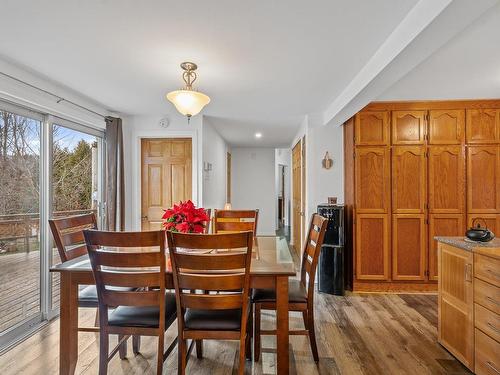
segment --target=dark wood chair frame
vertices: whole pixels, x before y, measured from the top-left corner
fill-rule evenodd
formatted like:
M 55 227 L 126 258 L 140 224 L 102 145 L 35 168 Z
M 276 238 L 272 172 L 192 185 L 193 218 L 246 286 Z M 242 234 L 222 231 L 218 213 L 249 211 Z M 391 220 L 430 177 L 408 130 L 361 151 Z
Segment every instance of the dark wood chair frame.
M 49 224 L 53 236 L 54 242 L 56 246 L 62 263 L 73 259 L 83 255 L 87 254 L 87 249 L 83 232 L 86 229 L 97 229 L 97 221 L 94 213 L 90 213 L 81 215 L 49 219 Z M 96 307 L 95 327 L 79 327 L 78 330 L 84 332 L 98 332 L 99 315 L 98 312 L 98 305 L 96 305 L 91 307 Z
M 307 302 L 303 303 L 293 302 L 289 302 L 288 310 L 293 311 L 302 312 L 303 319 L 305 330 L 290 330 L 289 335 L 305 335 L 309 337 L 310 345 L 314 360 L 318 363 L 319 359 L 315 335 L 314 316 L 314 299 L 315 277 L 318 260 L 325 233 L 328 220 L 317 214 L 313 214 L 310 223 L 309 230 L 302 255 L 300 283 L 306 288 L 307 294 Z M 259 360 L 261 348 L 261 335 L 276 335 L 276 330 L 261 330 L 261 310 L 276 310 L 276 303 L 272 301 L 267 302 L 254 302 L 255 310 L 255 318 L 254 355 L 255 362 Z
M 133 345 L 134 354 L 138 354 L 140 336 L 158 336 L 157 374 L 162 374 L 163 363 L 174 348 L 177 342 L 177 337 L 164 352 L 164 339 L 165 331 L 175 320 L 175 315 L 169 321 L 165 321 L 165 276 L 166 268 L 165 231 L 133 232 L 105 232 L 93 230 L 85 230 L 84 234 L 97 288 L 99 304 L 100 332 L 99 375 L 106 374 L 108 363 L 116 353 L 123 342 L 133 335 L 134 341 Z M 108 309 L 115 306 L 159 306 L 159 322 L 158 327 L 109 326 L 108 321 Z M 159 247 L 159 251 L 143 252 L 116 252 L 103 249 L 99 251 L 99 247 L 129 247 L 134 248 Z M 119 338 L 119 343 L 109 355 L 109 334 L 117 334 Z M 106 286 L 123 287 L 133 287 L 134 291 L 118 291 L 106 288 Z
M 252 231 L 256 237 L 257 233 L 258 217 L 259 210 L 219 210 L 215 209 L 214 212 L 214 222 L 213 231 L 214 233 L 225 232 L 235 232 Z M 236 221 L 239 219 L 253 219 L 253 221 Z M 234 221 L 219 221 L 219 219 L 226 219 L 234 219 Z
M 245 369 L 245 359 L 246 349 L 250 347 L 252 326 L 250 310 L 249 290 L 250 286 L 250 270 L 253 241 L 253 232 L 248 231 L 237 233 L 204 235 L 167 232 L 167 239 L 172 265 L 177 303 L 179 374 L 184 374 L 189 355 L 195 341 L 198 358 L 202 358 L 202 339 L 212 339 L 239 340 L 239 374 L 243 374 Z M 240 331 L 232 330 L 223 331 L 215 330 L 202 330 L 186 329 L 185 324 L 185 314 L 187 308 L 207 310 L 241 309 Z M 211 254 L 206 254 L 183 252 L 178 252 L 177 248 L 190 249 L 224 249 L 235 250 Z M 193 293 L 192 290 L 204 290 L 202 294 Z M 189 339 L 193 340 L 188 348 L 186 343 Z

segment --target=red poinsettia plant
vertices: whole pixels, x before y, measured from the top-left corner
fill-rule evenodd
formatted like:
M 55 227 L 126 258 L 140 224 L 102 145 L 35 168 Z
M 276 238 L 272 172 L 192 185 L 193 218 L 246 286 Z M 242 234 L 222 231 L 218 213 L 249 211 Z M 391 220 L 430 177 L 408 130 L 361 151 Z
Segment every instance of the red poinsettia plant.
M 204 208 L 196 208 L 192 201 L 188 200 L 174 205 L 173 208 L 165 210 L 163 217 L 163 225 L 166 231 L 189 233 L 203 233 L 207 224 L 210 219 L 207 214 Z

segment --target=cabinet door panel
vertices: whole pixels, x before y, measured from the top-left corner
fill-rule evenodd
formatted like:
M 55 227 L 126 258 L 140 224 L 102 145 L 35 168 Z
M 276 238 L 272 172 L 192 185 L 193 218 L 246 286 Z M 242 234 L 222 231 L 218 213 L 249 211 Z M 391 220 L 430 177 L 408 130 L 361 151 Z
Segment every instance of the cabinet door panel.
M 500 119 L 500 111 L 495 109 L 469 109 L 466 113 L 466 139 L 468 144 L 498 143 L 500 134 L 499 135 Z
M 474 346 L 474 341 L 473 332 L 474 328 L 473 315 L 473 294 L 472 271 L 473 256 L 472 252 L 464 250 L 440 243 L 439 246 L 439 269 L 440 277 L 439 286 L 438 313 L 439 317 L 438 334 L 438 341 L 469 368 L 473 368 Z
M 423 213 L 427 202 L 426 169 L 425 148 L 422 146 L 398 146 L 393 148 L 392 155 L 392 197 L 393 195 L 392 208 L 394 213 Z
M 390 201 L 390 151 L 387 147 L 360 147 L 356 148 L 355 165 L 356 205 L 357 212 L 362 213 L 389 213 Z
M 428 179 L 429 193 L 429 209 L 430 213 L 463 213 L 465 204 L 465 163 L 464 150 L 462 146 L 430 146 L 428 153 L 428 171 L 429 175 Z
M 392 220 L 393 223 L 392 232 L 393 241 L 392 246 L 392 262 L 393 260 L 392 276 L 393 280 L 425 280 L 427 241 L 425 218 L 424 214 L 401 214 L 399 215 L 393 215 Z
M 355 117 L 355 137 L 356 145 L 389 145 L 389 112 L 383 111 L 364 111 L 359 113 Z
M 389 276 L 389 227 L 388 222 L 389 218 L 389 214 L 356 214 L 356 278 L 362 280 L 388 280 Z
M 392 145 L 408 145 L 423 144 L 425 140 L 425 119 L 426 111 L 392 111 Z
M 463 236 L 465 232 L 464 219 L 464 214 L 429 214 L 429 244 L 428 261 L 429 279 L 437 281 L 438 279 L 438 270 L 437 249 L 438 243 L 434 239 L 435 236 Z
M 499 154 L 497 146 L 468 146 L 467 169 L 467 199 L 468 213 L 500 213 L 499 172 L 500 167 L 499 162 Z
M 429 144 L 462 144 L 464 140 L 465 120 L 465 115 L 464 110 L 431 110 L 429 113 Z

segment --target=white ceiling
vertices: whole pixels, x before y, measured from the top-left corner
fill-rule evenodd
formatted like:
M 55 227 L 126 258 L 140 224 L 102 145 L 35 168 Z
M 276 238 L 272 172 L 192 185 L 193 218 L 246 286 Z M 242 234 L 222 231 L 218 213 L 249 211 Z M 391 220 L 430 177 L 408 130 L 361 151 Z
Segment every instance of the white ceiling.
M 144 2 L 133 0 L 54 0 L 50 1 L 0 0 L 0 8 L 5 16 L 0 23 L 0 51 L 3 56 L 91 98 L 112 111 L 132 115 L 164 115 L 174 110 L 164 98 L 165 93 L 181 86 L 179 62 L 191 60 L 199 64 L 199 78 L 195 86 L 213 99 L 204 111 L 218 131 L 233 145 L 255 145 L 253 137 L 255 131 L 263 132 L 262 145 L 285 145 L 290 142 L 305 114 L 323 110 L 343 90 L 415 4 L 418 0 L 311 0 L 241 1 L 227 0 L 209 1 L 197 0 L 189 2 L 159 0 Z
M 386 91 L 378 100 L 411 100 L 500 98 L 500 3 L 489 10 L 455 37 Z

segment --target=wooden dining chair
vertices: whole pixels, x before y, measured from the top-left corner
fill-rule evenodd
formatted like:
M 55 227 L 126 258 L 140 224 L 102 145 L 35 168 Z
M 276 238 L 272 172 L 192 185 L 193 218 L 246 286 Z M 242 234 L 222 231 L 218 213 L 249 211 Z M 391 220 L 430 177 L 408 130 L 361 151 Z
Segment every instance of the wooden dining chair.
M 259 209 L 255 210 L 214 210 L 214 233 L 230 233 L 248 231 L 252 231 L 256 237 L 257 231 L 258 217 Z
M 178 364 L 179 374 L 184 374 L 189 354 L 195 340 L 198 358 L 202 357 L 203 339 L 239 340 L 239 374 L 243 374 L 245 367 L 245 349 L 250 343 L 249 315 L 250 311 L 249 290 L 253 235 L 251 231 L 241 233 L 204 235 L 167 232 L 167 239 L 172 265 L 177 303 L 178 349 L 179 360 Z M 203 294 L 192 293 L 191 290 L 205 290 Z M 203 250 L 213 250 L 215 253 L 203 253 Z M 186 342 L 192 340 L 188 350 Z M 193 248 L 200 251 L 188 251 Z M 225 251 L 216 252 L 219 248 Z
M 302 311 L 305 330 L 290 330 L 288 334 L 295 335 L 308 335 L 312 352 L 315 361 L 318 362 L 319 360 L 315 335 L 314 318 L 314 289 L 315 275 L 320 251 L 322 246 L 327 224 L 327 219 L 317 214 L 313 214 L 310 223 L 308 235 L 303 249 L 300 280 L 289 280 L 289 302 L 288 311 Z M 254 289 L 252 295 L 252 301 L 255 307 L 255 326 L 254 349 L 254 357 L 255 361 L 259 361 L 261 346 L 261 335 L 275 335 L 277 330 L 261 330 L 261 310 L 276 310 L 276 295 L 275 290 L 267 289 Z
M 119 349 L 120 344 L 128 339 L 129 335 L 142 336 L 158 336 L 157 375 L 162 374 L 163 362 L 175 347 L 177 339 L 172 342 L 166 351 L 164 351 L 164 338 L 165 332 L 176 319 L 176 302 L 174 294 L 166 292 L 165 283 L 166 262 L 165 245 L 165 231 L 135 232 L 105 232 L 93 230 L 85 230 L 84 234 L 96 284 L 99 304 L 100 330 L 99 374 L 103 375 L 107 373 L 108 363 Z M 109 353 L 109 334 L 119 334 L 119 345 Z M 112 248 L 140 248 L 138 252 L 118 252 Z M 112 289 L 114 287 L 128 287 L 133 289 L 129 291 Z M 150 247 L 160 248 L 153 251 L 143 251 Z M 110 314 L 109 308 L 117 306 Z

